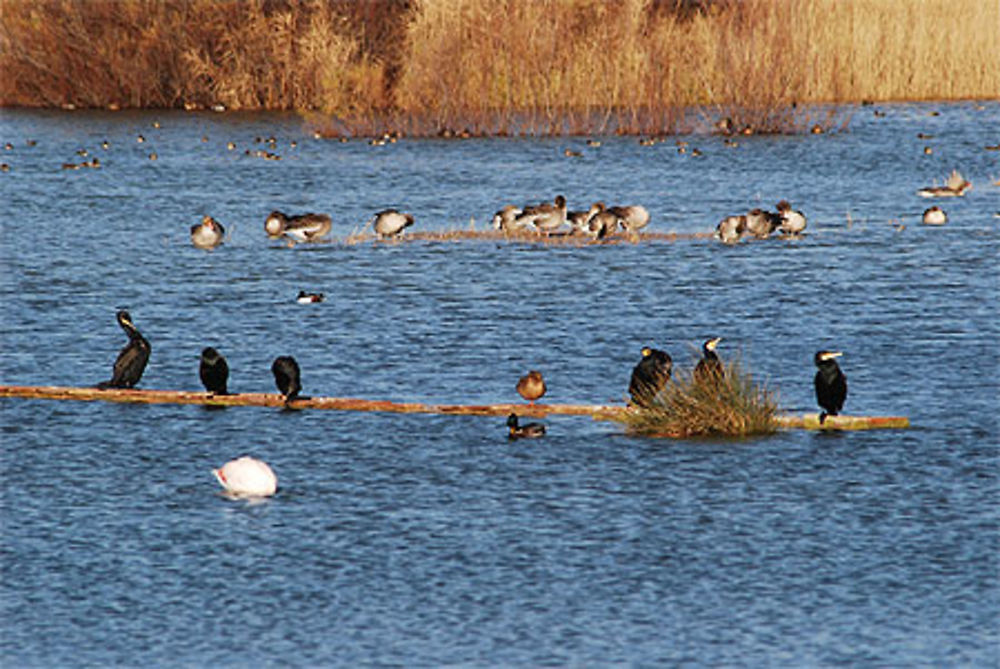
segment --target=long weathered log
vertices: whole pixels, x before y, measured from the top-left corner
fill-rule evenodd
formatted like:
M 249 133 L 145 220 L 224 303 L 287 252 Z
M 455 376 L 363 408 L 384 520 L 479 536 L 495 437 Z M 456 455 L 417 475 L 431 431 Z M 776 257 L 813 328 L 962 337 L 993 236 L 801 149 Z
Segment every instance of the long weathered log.
M 623 406 L 570 404 L 545 404 L 503 403 L 474 405 L 425 403 L 326 397 L 303 397 L 292 401 L 288 407 L 295 409 L 322 409 L 326 410 L 467 415 L 506 415 L 510 413 L 541 418 L 551 415 L 579 415 L 601 420 L 614 420 L 629 409 Z M 0 397 L 152 404 L 161 403 L 224 406 L 286 407 L 282 395 L 265 393 L 244 393 L 225 395 L 216 395 L 204 392 L 142 389 L 101 389 L 89 387 L 31 386 L 0 385 Z M 828 416 L 821 426 L 818 414 L 806 414 L 802 416 L 780 415 L 775 419 L 780 429 L 809 429 L 854 430 L 909 427 L 909 418 L 896 416 Z

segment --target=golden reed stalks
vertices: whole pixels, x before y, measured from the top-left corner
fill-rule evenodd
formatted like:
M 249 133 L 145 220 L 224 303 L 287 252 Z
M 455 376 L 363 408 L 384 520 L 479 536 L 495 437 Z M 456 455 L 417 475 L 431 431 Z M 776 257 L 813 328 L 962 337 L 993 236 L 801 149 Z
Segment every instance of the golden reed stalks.
M 475 133 L 666 133 L 725 116 L 761 131 L 791 131 L 803 127 L 802 103 L 864 101 L 999 98 L 1000 4 L 992 0 L 669 0 L 113 0 L 4 0 L 0 21 L 0 103 L 5 106 L 166 107 L 223 105 L 230 109 L 296 109 L 335 132 L 368 133 L 391 126 L 416 135 L 456 129 Z M 695 106 L 708 118 L 691 117 Z

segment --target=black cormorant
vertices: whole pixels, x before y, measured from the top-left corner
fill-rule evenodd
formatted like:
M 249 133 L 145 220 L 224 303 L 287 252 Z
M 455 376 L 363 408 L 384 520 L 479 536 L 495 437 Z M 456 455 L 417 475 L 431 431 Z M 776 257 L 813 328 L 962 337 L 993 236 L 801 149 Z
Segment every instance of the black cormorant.
M 818 405 L 825 410 L 820 415 L 820 425 L 824 422 L 827 415 L 837 415 L 844 405 L 847 393 L 847 379 L 837 364 L 836 358 L 842 356 L 842 352 L 826 351 L 820 351 L 815 354 L 814 361 L 818 369 L 814 381 Z
M 513 440 L 523 438 L 536 438 L 544 436 L 546 431 L 545 426 L 539 423 L 530 423 L 523 425 L 519 425 L 518 417 L 515 413 L 511 413 L 507 419 L 507 423 L 509 431 L 509 439 Z
M 300 371 L 298 364 L 292 356 L 280 356 L 274 360 L 271 369 L 274 376 L 276 385 L 280 393 L 285 397 L 286 403 L 296 398 L 301 390 Z
M 533 406 L 534 401 L 540 399 L 545 393 L 547 389 L 542 374 L 532 369 L 528 374 L 520 378 L 516 386 L 517 392 Z
M 648 407 L 670 378 L 672 369 L 672 359 L 669 354 L 663 351 L 649 347 L 644 347 L 641 352 L 642 358 L 634 368 L 630 379 L 629 390 L 633 403 L 641 407 Z
M 715 337 L 705 341 L 702 348 L 703 352 L 703 357 L 698 362 L 694 371 L 694 377 L 695 381 L 702 383 L 721 380 L 724 376 L 724 369 L 718 354 L 714 351 L 723 338 Z
M 116 318 L 119 324 L 129 337 L 129 342 L 120 352 L 114 364 L 112 378 L 108 381 L 98 384 L 98 388 L 133 388 L 141 378 L 151 353 L 151 346 L 138 330 L 132 321 L 130 314 L 125 310 L 121 310 L 116 313 Z
M 227 386 L 229 371 L 227 360 L 215 349 L 207 346 L 202 352 L 199 373 L 202 382 L 208 392 L 219 395 L 228 395 Z

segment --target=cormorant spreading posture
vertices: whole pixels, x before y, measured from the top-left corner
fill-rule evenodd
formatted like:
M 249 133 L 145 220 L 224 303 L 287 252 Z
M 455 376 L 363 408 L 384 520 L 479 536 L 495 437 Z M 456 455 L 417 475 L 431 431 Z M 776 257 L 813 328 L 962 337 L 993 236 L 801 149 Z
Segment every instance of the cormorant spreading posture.
M 202 352 L 199 373 L 202 382 L 208 392 L 219 395 L 228 395 L 227 386 L 229 371 L 227 360 L 215 349 L 207 346 Z
M 646 346 L 641 350 L 642 358 L 633 370 L 629 386 L 629 390 L 633 403 L 641 407 L 648 407 L 670 379 L 672 368 L 672 358 L 666 352 Z
M 724 376 L 724 369 L 720 359 L 715 350 L 722 338 L 716 337 L 705 341 L 703 345 L 703 358 L 697 362 L 694 372 L 695 381 L 702 383 L 721 380 Z
M 285 398 L 286 403 L 296 398 L 301 390 L 300 371 L 298 364 L 292 356 L 280 356 L 274 360 L 271 370 L 274 376 L 276 385 L 279 391 Z
M 820 351 L 815 354 L 814 361 L 818 369 L 814 381 L 818 405 L 825 410 L 820 415 L 821 426 L 827 415 L 837 415 L 844 405 L 847 393 L 847 379 L 837 364 L 836 358 L 842 356 L 842 352 Z
M 116 313 L 116 318 L 119 324 L 129 337 L 129 342 L 120 352 L 114 364 L 112 378 L 108 381 L 98 384 L 98 388 L 133 388 L 141 378 L 151 353 L 151 346 L 138 330 L 132 321 L 130 314 L 125 310 L 121 310 Z
M 534 401 L 540 399 L 545 393 L 547 389 L 542 374 L 532 369 L 528 374 L 520 378 L 516 386 L 517 392 L 533 406 Z
M 509 430 L 509 439 L 513 440 L 521 438 L 536 438 L 544 436 L 546 431 L 545 426 L 539 423 L 530 423 L 520 426 L 518 417 L 515 413 L 511 413 L 507 419 L 507 423 Z

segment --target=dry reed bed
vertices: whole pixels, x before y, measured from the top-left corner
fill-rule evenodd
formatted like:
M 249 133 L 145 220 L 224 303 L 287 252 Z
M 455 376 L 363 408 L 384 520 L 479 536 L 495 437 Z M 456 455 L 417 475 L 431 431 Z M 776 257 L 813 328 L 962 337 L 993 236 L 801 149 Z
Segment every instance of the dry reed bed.
M 681 240 L 710 239 L 714 237 L 714 233 L 647 232 L 627 234 L 618 234 L 601 240 L 597 240 L 581 235 L 560 234 L 548 235 L 531 232 L 515 233 L 491 230 L 460 230 L 416 231 L 385 239 L 379 239 L 374 234 L 363 232 L 351 233 L 345 237 L 332 239 L 325 243 L 351 245 L 370 243 L 396 244 L 414 242 L 443 242 L 484 241 L 582 247 L 596 245 L 636 244 L 647 242 L 675 242 Z
M 981 98 L 999 98 L 1000 3 L 983 0 L 754 0 L 705 2 L 703 11 L 671 11 L 675 3 L 646 0 L 428 0 L 413 4 L 399 0 L 121 0 L 117 2 L 62 2 L 58 0 L 4 0 L 0 23 L 0 105 L 162 107 L 221 104 L 231 109 L 297 109 L 331 133 L 369 134 L 390 126 L 415 135 L 465 128 L 474 133 L 665 133 L 691 129 L 684 108 L 704 106 L 704 125 L 725 116 L 761 131 L 795 131 L 816 123 L 832 125 L 838 119 L 823 112 L 813 119 L 800 103 Z

